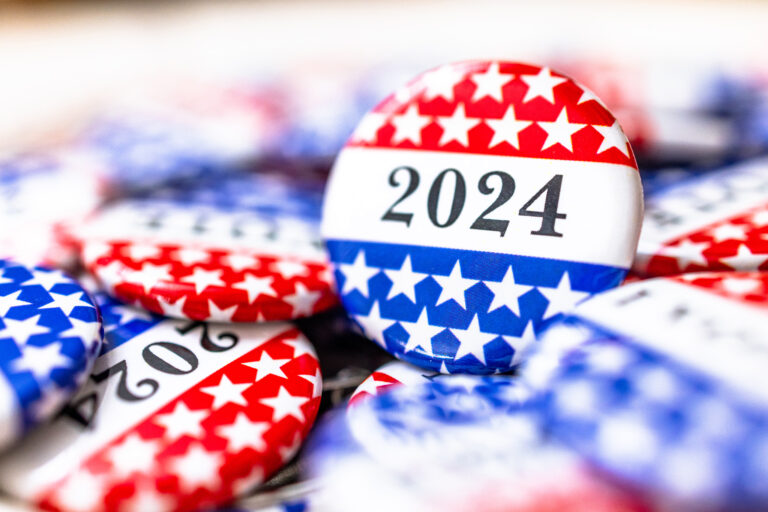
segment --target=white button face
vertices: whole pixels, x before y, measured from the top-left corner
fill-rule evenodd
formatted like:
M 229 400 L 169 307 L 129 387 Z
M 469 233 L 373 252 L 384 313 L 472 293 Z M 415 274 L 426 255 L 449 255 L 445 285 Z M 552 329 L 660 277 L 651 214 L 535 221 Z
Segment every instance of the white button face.
M 592 95 L 581 101 L 585 88 L 547 68 L 513 63 L 477 61 L 448 65 L 425 73 L 383 101 L 364 118 L 335 163 L 326 192 L 322 228 L 344 306 L 370 338 L 401 359 L 431 371 L 485 373 L 508 370 L 518 364 L 521 352 L 533 339 L 537 329 L 588 296 L 619 285 L 634 257 L 642 214 L 641 187 L 634 157 L 618 122 Z

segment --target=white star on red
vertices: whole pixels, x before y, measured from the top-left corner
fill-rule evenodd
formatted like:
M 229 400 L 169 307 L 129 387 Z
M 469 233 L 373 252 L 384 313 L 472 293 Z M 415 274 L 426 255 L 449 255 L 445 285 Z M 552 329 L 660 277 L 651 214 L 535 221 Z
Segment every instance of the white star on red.
M 198 267 L 193 269 L 193 274 L 180 278 L 180 281 L 194 284 L 196 294 L 200 294 L 210 286 L 217 286 L 221 287 L 226 285 L 221 278 L 222 270 L 208 270 Z
M 252 385 L 250 383 L 238 384 L 232 383 L 226 375 L 222 375 L 219 384 L 215 386 L 211 386 L 200 388 L 200 391 L 214 397 L 213 403 L 211 409 L 218 409 L 230 403 L 247 406 L 248 404 L 242 393 Z
M 552 76 L 550 69 L 546 67 L 540 70 L 538 74 L 534 75 L 521 75 L 520 78 L 528 85 L 528 89 L 522 103 L 526 103 L 537 97 L 541 97 L 554 104 L 554 93 L 553 88 L 567 81 L 566 79 Z
M 587 124 L 571 123 L 568 118 L 567 110 L 564 106 L 557 118 L 554 122 L 550 122 L 538 121 L 539 126 L 547 132 L 547 137 L 541 149 L 542 151 L 559 143 L 568 151 L 573 152 L 572 135 L 584 128 Z
M 392 138 L 392 144 L 397 144 L 406 140 L 410 141 L 417 145 L 422 144 L 421 133 L 422 129 L 432 121 L 431 117 L 419 115 L 417 104 L 411 104 L 404 114 L 396 115 L 392 116 L 391 121 L 395 128 L 395 132 Z
M 493 147 L 504 142 L 508 143 L 515 148 L 519 150 L 519 133 L 531 125 L 534 121 L 521 121 L 517 119 L 513 105 L 510 104 L 502 119 L 485 119 L 485 123 L 494 130 L 493 137 L 488 147 Z
M 499 62 L 492 62 L 485 72 L 472 74 L 471 79 L 477 87 L 472 96 L 472 101 L 477 101 L 488 96 L 500 102 L 503 100 L 502 88 L 513 78 L 513 75 L 500 73 Z
M 273 409 L 272 421 L 277 422 L 290 415 L 301 422 L 305 422 L 305 416 L 301 407 L 309 401 L 308 397 L 297 395 L 292 395 L 286 388 L 281 386 L 276 396 L 271 398 L 264 398 L 260 399 L 261 403 L 265 404 Z
M 443 129 L 439 144 L 444 145 L 455 140 L 463 146 L 468 146 L 468 131 L 482 122 L 482 119 L 470 118 L 466 118 L 465 108 L 463 104 L 458 104 L 450 117 L 446 117 L 440 116 L 435 118 L 437 122 Z

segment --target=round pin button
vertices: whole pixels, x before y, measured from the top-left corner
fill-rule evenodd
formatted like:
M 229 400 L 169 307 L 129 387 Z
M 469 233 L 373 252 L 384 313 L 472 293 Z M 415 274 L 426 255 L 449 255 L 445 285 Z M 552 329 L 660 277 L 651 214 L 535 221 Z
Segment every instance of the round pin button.
M 399 358 L 431 371 L 482 373 L 505 371 L 519 364 L 519 355 L 540 327 L 590 295 L 619 285 L 632 261 L 640 229 L 642 206 L 641 186 L 633 153 L 618 123 L 593 93 L 549 68 L 506 62 L 473 61 L 443 66 L 423 74 L 390 96 L 365 116 L 339 156 L 332 171 L 324 202 L 323 232 L 343 304 L 371 338 Z
M 392 361 L 377 369 L 358 386 L 350 397 L 349 402 L 350 406 L 368 398 L 379 394 L 399 385 L 405 385 L 423 383 L 431 381 L 438 374 L 434 372 L 426 372 L 420 368 L 401 361 Z
M 760 158 L 742 162 L 717 170 L 695 175 L 648 195 L 643 228 L 634 269 L 643 275 L 658 276 L 700 271 L 738 270 L 743 271 L 768 270 L 768 159 Z
M 98 297 L 105 322 L 106 345 L 94 368 L 89 381 L 54 422 L 34 432 L 0 461 L 0 489 L 41 508 L 56 510 L 191 510 L 226 503 L 265 479 L 296 453 L 316 416 L 320 403 L 321 378 L 317 359 L 308 341 L 290 324 L 232 325 L 167 319 L 115 302 L 103 295 Z
M 221 195 L 203 196 L 198 189 L 171 199 L 152 198 L 123 201 L 101 212 L 82 231 L 82 255 L 87 268 L 109 292 L 121 300 L 170 317 L 232 322 L 274 321 L 309 316 L 337 304 L 328 265 L 319 240 L 318 221 L 309 214 L 315 206 L 312 197 L 302 197 L 283 186 L 281 194 L 275 193 L 265 197 L 258 194 L 260 179 L 238 181 L 252 193 L 242 192 L 223 205 Z
M 768 274 L 751 272 L 700 273 L 652 279 L 623 286 L 580 305 L 572 314 L 550 327 L 521 371 L 521 378 L 541 394 L 547 406 L 543 428 L 597 465 L 665 502 L 686 510 L 708 510 L 760 509 L 768 499 L 768 476 L 763 450 L 768 444 L 768 394 L 763 384 L 768 355 L 765 327 L 768 316 Z
M 101 322 L 96 308 L 85 290 L 76 282 L 60 272 L 40 267 L 27 267 L 5 260 L 0 260 L 0 426 L 0 447 L 6 447 L 33 427 L 53 417 L 79 388 L 88 374 L 101 346 Z
M 311 496 L 312 510 L 350 511 L 367 509 L 430 510 L 517 510 L 526 511 L 575 510 L 587 503 L 595 510 L 646 510 L 642 500 L 594 474 L 581 458 L 563 447 L 550 442 L 539 425 L 539 406 L 520 399 L 516 382 L 508 377 L 446 376 L 435 381 L 397 387 L 362 401 L 318 428 L 316 435 L 306 449 L 311 474 L 318 480 L 317 492 Z

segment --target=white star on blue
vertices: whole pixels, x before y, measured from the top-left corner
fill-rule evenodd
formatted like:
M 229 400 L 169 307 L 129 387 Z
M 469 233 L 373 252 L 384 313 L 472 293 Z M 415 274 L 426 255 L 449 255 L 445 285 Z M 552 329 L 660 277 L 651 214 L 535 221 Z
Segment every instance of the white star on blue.
M 10 408 L 12 414 L 18 418 L 16 422 L 22 432 L 43 420 L 45 416 L 57 412 L 49 402 L 44 408 L 41 404 L 57 399 L 63 405 L 68 396 L 75 392 L 101 347 L 101 325 L 96 307 L 80 285 L 60 272 L 39 267 L 29 268 L 4 260 L 0 260 L 0 368 L 0 386 L 8 386 L 16 401 Z M 9 411 L 9 404 L 0 404 L 0 411 Z
M 532 341 L 537 330 L 560 317 L 573 306 L 593 294 L 617 286 L 626 274 L 626 269 L 600 265 L 476 251 L 381 243 L 329 240 L 327 245 L 343 303 L 348 313 L 369 333 L 381 333 L 383 339 L 375 340 L 397 357 L 428 370 L 483 374 L 508 371 L 519 363 L 521 355 Z M 356 285 L 344 286 L 351 279 Z

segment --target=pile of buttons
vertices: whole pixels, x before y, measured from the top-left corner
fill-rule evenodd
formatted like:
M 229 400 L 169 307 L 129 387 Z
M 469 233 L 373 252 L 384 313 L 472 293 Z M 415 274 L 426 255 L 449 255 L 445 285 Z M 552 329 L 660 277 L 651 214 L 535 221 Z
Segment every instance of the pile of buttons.
M 105 511 L 550 511 L 765 510 L 768 505 L 768 246 L 768 162 L 762 89 L 755 84 L 698 70 L 676 81 L 676 101 L 631 94 L 635 86 L 657 93 L 671 78 L 663 72 L 569 62 L 562 65 L 603 96 L 551 67 L 502 61 L 465 61 L 432 68 L 391 91 L 388 86 L 403 70 L 382 69 L 367 76 L 283 76 L 283 82 L 189 89 L 185 95 L 103 111 L 69 139 L 0 158 L 0 510 Z M 684 129 L 686 121 L 701 127 L 705 141 Z

